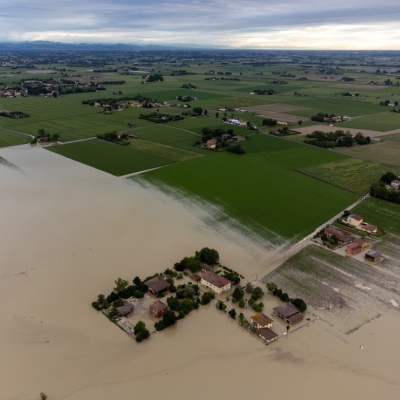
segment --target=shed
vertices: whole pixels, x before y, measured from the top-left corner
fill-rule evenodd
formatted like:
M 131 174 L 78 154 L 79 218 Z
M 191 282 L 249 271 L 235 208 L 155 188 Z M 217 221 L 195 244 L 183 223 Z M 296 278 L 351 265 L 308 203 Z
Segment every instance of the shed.
M 375 262 L 379 262 L 382 258 L 382 254 L 376 251 L 368 251 L 365 255 L 365 260 Z
M 257 330 L 258 335 L 264 340 L 268 343 L 278 338 L 278 334 L 277 334 L 270 329 L 268 328 L 262 328 Z
M 124 301 L 124 305 L 116 308 L 116 311 L 119 316 L 126 316 L 132 312 L 133 312 L 134 308 L 134 307 L 131 303 L 125 302 Z
M 264 328 L 271 328 L 273 323 L 273 320 L 271 319 L 261 312 L 251 317 L 251 321 L 254 326 L 259 329 Z
M 201 268 L 203 272 L 212 271 L 212 267 L 210 265 L 203 263 L 201 266 Z

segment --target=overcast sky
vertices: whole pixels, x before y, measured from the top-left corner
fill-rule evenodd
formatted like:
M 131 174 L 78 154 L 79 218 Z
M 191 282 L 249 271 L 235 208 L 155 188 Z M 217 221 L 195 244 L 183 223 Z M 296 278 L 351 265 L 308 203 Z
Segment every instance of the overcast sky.
M 0 41 L 45 40 L 68 42 L 92 42 L 146 44 L 193 44 L 206 46 L 257 48 L 350 49 L 387 49 L 400 50 L 400 1 L 388 0 L 380 2 L 373 0 L 335 0 L 328 4 L 322 1 L 278 0 L 138 0 L 0 0 Z

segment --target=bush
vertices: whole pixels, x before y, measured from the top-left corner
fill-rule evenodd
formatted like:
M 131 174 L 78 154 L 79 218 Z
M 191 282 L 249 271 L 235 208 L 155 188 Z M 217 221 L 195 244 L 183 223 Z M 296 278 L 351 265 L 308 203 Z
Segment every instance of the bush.
M 235 309 L 234 308 L 230 310 L 229 313 L 230 317 L 234 319 L 236 319 L 236 314 L 237 314 Z
M 158 321 L 160 322 L 156 322 L 155 325 L 154 324 L 156 330 L 159 331 L 160 331 L 166 328 L 166 326 L 163 321 Z
M 240 308 L 244 308 L 245 306 L 245 302 L 243 298 L 239 301 L 239 306 Z
M 181 310 L 185 313 L 185 315 L 189 314 L 193 309 L 194 308 L 194 304 L 192 300 L 188 299 L 184 299 L 182 302 L 181 306 Z
M 302 312 L 305 312 L 307 309 L 307 305 L 302 299 L 298 298 L 291 300 L 291 303 Z
M 136 334 L 136 338 L 135 338 L 137 342 L 141 342 L 146 339 L 150 336 L 150 332 L 146 329 L 144 329 L 142 330 Z
M 245 147 L 238 143 L 234 144 L 232 144 L 226 149 L 230 152 L 237 154 L 246 154 L 246 150 Z
M 103 308 L 100 306 L 100 304 L 96 301 L 94 302 L 92 302 L 92 307 L 99 311 Z

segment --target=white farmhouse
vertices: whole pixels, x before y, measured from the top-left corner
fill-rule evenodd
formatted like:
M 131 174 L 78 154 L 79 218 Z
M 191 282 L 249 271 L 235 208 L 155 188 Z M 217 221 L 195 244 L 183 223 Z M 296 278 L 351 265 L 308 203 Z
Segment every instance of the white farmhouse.
M 200 282 L 203 286 L 207 287 L 217 294 L 220 294 L 224 292 L 229 290 L 231 287 L 231 281 L 217 274 L 210 271 L 206 271 L 201 278 L 201 282 Z

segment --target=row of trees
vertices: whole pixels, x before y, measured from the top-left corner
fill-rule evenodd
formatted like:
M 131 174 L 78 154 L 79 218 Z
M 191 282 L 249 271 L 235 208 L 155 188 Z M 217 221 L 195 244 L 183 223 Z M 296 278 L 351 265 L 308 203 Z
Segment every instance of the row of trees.
M 307 135 L 307 139 L 303 143 L 314 145 L 319 147 L 326 148 L 343 147 L 341 146 L 349 147 L 353 146 L 354 142 L 360 145 L 368 144 L 372 141 L 369 136 L 365 137 L 360 131 L 354 137 L 348 130 L 346 133 L 342 130 L 338 130 L 333 132 L 329 132 L 315 131 Z
M 128 134 L 124 133 L 118 135 L 116 131 L 112 131 L 114 132 L 110 132 L 103 134 L 101 134 L 97 135 L 97 138 L 108 141 L 114 143 L 124 145 L 130 145 L 130 140 L 129 142 Z
M 268 282 L 266 286 L 269 292 L 270 290 L 274 296 L 278 296 L 281 300 L 286 302 L 290 302 L 297 308 L 302 312 L 305 312 L 307 309 L 307 305 L 303 300 L 299 298 L 291 299 L 288 294 L 279 289 L 275 283 L 271 282 Z

